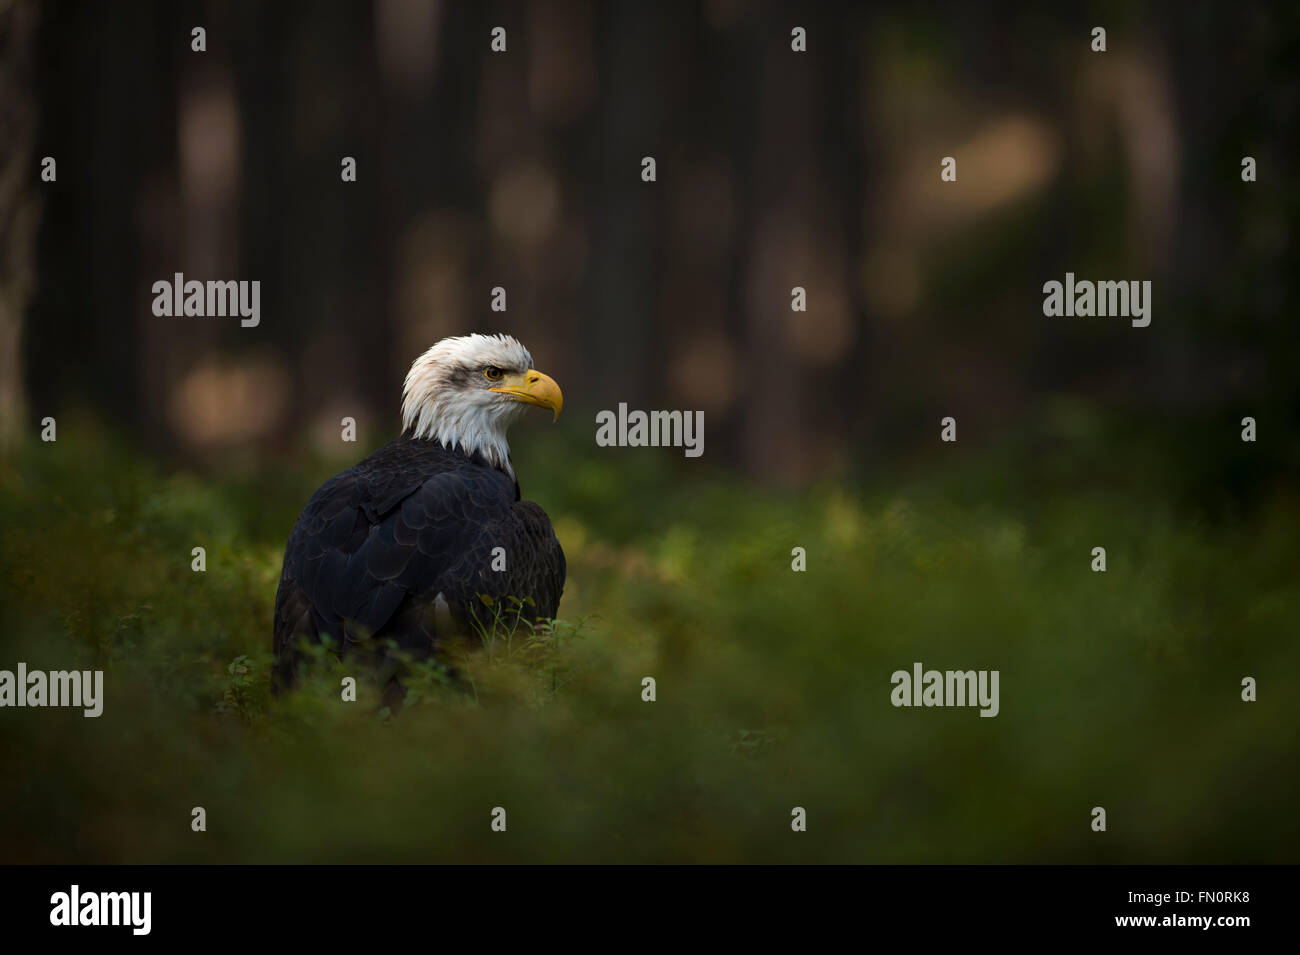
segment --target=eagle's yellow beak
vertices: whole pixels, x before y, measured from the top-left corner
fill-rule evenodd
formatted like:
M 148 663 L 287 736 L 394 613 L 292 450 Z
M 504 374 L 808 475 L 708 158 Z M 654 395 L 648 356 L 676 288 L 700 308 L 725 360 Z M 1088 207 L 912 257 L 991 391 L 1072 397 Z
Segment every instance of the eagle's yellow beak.
M 540 372 L 531 369 L 521 374 L 509 374 L 502 378 L 499 384 L 489 389 L 490 391 L 509 395 L 517 400 L 554 410 L 554 420 L 558 419 L 563 405 L 563 396 L 558 384 L 550 377 Z

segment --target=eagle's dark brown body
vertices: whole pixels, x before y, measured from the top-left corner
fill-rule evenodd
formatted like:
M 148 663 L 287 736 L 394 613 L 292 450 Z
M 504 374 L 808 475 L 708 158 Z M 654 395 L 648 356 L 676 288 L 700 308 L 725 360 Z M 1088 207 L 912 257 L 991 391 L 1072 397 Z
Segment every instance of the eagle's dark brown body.
M 525 600 L 522 616 L 529 620 L 554 618 L 565 582 L 565 559 L 548 517 L 537 504 L 521 500 L 517 481 L 482 458 L 404 435 L 325 483 L 311 499 L 293 527 L 286 549 L 274 617 L 274 686 L 280 690 L 294 684 L 300 656 L 294 649 L 297 636 L 318 640 L 327 633 L 344 654 L 368 638 L 390 639 L 420 659 L 435 651 L 449 628 L 468 635 L 475 620 L 490 625 L 491 612 L 478 595 Z

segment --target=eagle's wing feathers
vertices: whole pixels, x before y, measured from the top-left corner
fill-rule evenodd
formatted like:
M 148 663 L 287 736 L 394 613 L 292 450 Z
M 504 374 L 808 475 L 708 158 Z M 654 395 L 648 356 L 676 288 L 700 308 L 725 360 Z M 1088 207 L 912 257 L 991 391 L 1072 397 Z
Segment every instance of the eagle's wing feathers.
M 327 631 L 347 642 L 367 636 L 392 636 L 405 648 L 428 651 L 435 637 L 431 609 L 440 595 L 462 627 L 478 610 L 477 594 L 532 598 L 537 607 L 529 616 L 554 617 L 564 580 L 564 558 L 545 513 L 533 503 L 516 501 L 515 484 L 503 473 L 449 453 L 379 454 L 324 484 L 298 519 L 287 546 L 277 606 L 275 647 L 282 681 L 291 681 L 295 667 L 290 645 L 299 633 L 314 638 Z M 493 570 L 494 549 L 503 547 L 506 571 Z

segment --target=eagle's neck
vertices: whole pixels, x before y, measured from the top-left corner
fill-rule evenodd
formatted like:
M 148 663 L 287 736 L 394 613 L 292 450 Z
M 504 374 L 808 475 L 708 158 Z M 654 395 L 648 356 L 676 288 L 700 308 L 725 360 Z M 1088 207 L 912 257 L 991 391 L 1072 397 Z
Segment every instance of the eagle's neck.
M 517 479 L 510 458 L 509 448 L 504 435 L 494 435 L 489 432 L 466 430 L 451 427 L 427 433 L 408 428 L 403 431 L 403 436 L 410 439 L 427 441 L 462 454 L 471 459 L 477 458 L 492 467 L 508 475 L 513 480 Z
M 433 401 L 412 415 L 404 415 L 404 434 L 414 439 L 428 441 L 459 452 L 471 458 L 480 457 L 491 466 L 506 473 L 513 480 L 515 475 L 511 462 L 506 430 L 508 423 L 497 410 L 464 402 L 441 402 Z

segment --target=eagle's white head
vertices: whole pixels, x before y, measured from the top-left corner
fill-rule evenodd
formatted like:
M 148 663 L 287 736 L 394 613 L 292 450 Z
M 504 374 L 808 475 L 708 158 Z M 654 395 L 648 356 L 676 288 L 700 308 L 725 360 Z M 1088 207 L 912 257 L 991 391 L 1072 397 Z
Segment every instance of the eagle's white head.
M 533 369 L 530 353 L 512 336 L 473 334 L 443 339 L 416 359 L 405 379 L 402 407 L 403 432 L 415 438 L 434 441 L 448 448 L 461 447 L 467 454 L 481 453 L 494 466 L 512 473 L 506 431 L 529 404 L 551 409 L 557 419 L 563 404 L 561 389 L 552 378 Z

